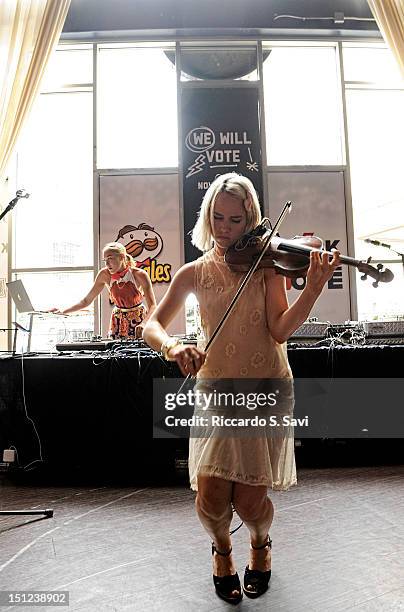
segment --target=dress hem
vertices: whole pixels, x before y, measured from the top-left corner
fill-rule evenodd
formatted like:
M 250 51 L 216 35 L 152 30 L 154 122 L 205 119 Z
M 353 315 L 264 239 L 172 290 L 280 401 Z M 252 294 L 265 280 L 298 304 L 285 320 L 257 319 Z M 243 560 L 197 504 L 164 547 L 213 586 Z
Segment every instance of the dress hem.
M 201 475 L 221 478 L 225 480 L 252 486 L 265 486 L 275 491 L 287 491 L 293 486 L 297 485 L 297 478 L 296 478 L 288 484 L 275 483 L 268 480 L 252 482 L 246 478 L 244 479 L 229 472 L 224 472 L 217 468 L 214 469 L 200 470 L 198 475 Z M 191 481 L 190 484 L 190 488 L 194 491 L 198 491 L 197 485 Z

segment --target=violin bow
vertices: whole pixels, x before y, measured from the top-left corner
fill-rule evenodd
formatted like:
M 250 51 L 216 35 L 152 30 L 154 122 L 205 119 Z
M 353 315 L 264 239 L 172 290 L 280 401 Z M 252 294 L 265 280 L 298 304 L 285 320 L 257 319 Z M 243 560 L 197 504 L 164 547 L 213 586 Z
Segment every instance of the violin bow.
M 277 220 L 264 242 L 263 247 L 259 255 L 253 263 L 244 278 L 222 318 L 219 322 L 204 350 L 207 352 L 220 332 L 225 323 L 233 310 L 239 298 L 250 279 L 258 267 L 273 237 L 278 231 L 285 217 L 292 209 L 292 201 L 287 201 Z M 191 376 L 192 375 L 188 374 L 177 393 L 180 393 L 183 388 Z

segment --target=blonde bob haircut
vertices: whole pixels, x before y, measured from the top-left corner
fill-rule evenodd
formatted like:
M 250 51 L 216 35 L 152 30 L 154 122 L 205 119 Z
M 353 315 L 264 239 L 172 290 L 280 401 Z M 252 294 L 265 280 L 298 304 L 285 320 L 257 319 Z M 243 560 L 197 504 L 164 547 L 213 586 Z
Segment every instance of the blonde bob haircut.
M 105 245 L 102 252 L 104 258 L 106 251 L 109 251 L 116 255 L 120 255 L 124 257 L 127 264 L 132 268 L 136 268 L 137 266 L 136 262 L 132 256 L 128 254 L 125 247 L 122 243 L 116 242 L 110 242 Z
M 218 194 L 225 192 L 241 199 L 243 203 L 247 216 L 246 233 L 257 227 L 261 221 L 261 212 L 257 194 L 251 180 L 244 176 L 236 173 L 226 173 L 216 178 L 209 187 L 203 198 L 197 221 L 192 232 L 192 244 L 200 250 L 204 252 L 212 248 L 213 244 L 213 231 L 212 233 L 214 204 Z

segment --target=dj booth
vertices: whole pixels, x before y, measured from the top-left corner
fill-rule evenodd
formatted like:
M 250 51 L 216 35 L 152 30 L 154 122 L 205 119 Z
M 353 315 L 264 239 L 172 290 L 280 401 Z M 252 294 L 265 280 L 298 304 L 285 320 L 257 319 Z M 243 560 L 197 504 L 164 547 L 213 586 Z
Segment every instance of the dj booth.
M 188 441 L 184 439 L 153 439 L 152 426 L 153 378 L 182 378 L 176 364 L 164 361 L 158 353 L 146 348 L 135 348 L 131 350 L 97 352 L 83 351 L 7 356 L 0 359 L 0 451 L 9 447 L 17 449 L 19 465 L 29 470 L 42 465 L 54 472 L 68 474 L 95 474 L 108 477 L 123 475 L 137 481 L 169 474 L 175 470 L 176 458 L 186 456 Z M 288 349 L 289 359 L 295 378 L 403 378 L 404 362 L 404 343 L 397 344 L 321 346 L 311 344 L 291 343 Z

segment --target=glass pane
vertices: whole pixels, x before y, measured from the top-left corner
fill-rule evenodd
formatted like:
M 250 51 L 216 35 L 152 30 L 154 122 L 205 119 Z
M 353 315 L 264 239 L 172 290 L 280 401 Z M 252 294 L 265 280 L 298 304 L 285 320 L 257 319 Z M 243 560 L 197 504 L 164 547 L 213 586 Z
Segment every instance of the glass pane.
M 87 294 L 93 282 L 93 272 L 55 273 L 26 273 L 14 275 L 13 279 L 20 278 L 23 282 L 34 308 L 40 310 L 55 307 L 63 308 L 76 303 Z M 31 350 L 38 351 L 47 351 L 54 350 L 56 343 L 73 341 L 93 336 L 94 322 L 93 306 L 90 306 L 87 312 L 74 313 L 65 317 L 48 314 L 34 316 Z M 26 314 L 17 314 L 14 309 L 12 320 L 16 320 L 27 329 L 30 317 Z M 18 332 L 20 351 L 22 346 L 26 348 L 27 336 L 24 332 Z
M 123 168 L 172 167 L 178 166 L 177 106 L 175 67 L 162 48 L 101 48 L 99 54 L 98 105 L 99 111 L 98 142 L 98 168 Z
M 56 50 L 51 56 L 44 76 L 44 80 L 41 86 L 41 91 L 51 91 L 66 85 L 78 84 L 88 84 L 93 82 L 93 54 L 91 46 L 73 47 L 62 47 Z
M 394 259 L 398 257 L 390 250 L 363 242 L 367 238 L 389 243 L 389 236 L 393 237 L 392 247 L 398 251 L 404 252 L 404 184 L 402 178 L 402 144 L 404 140 L 404 117 L 402 111 L 404 104 L 404 91 L 376 91 L 353 90 L 346 93 L 353 209 L 356 257 L 362 259 L 371 256 L 376 259 Z M 404 315 L 404 305 L 402 267 L 394 265 L 396 276 L 400 279 L 386 285 L 380 285 L 376 292 L 369 295 L 364 283 L 358 283 L 358 302 L 362 310 L 360 314 L 362 319 L 367 308 L 366 299 L 370 300 L 369 304 L 377 304 L 371 308 L 382 308 L 378 312 L 379 317 L 385 313 L 394 311 L 396 315 Z
M 20 200 L 14 211 L 14 267 L 93 266 L 92 137 L 92 94 L 87 92 L 44 95 L 40 96 L 19 146 L 17 180 L 18 189 L 24 187 L 31 195 L 29 199 Z
M 258 77 L 257 68 L 257 52 L 256 47 L 234 47 L 230 46 L 222 47 L 214 46 L 216 47 L 199 46 L 197 47 L 185 47 L 181 48 L 181 80 L 185 81 L 194 80 L 243 80 L 256 81 Z
M 369 279 L 365 282 L 361 281 L 358 274 L 357 279 L 358 313 L 359 320 L 390 320 L 399 317 L 404 318 L 404 269 L 401 263 L 385 265 L 394 273 L 394 279 L 388 284 L 379 284 L 378 288 L 374 288 Z
M 292 48 L 273 48 L 268 58 L 264 61 L 263 68 L 267 153 L 268 165 L 330 165 L 343 163 L 342 146 L 342 118 L 340 90 L 336 67 L 336 56 L 334 48 L 294 47 Z
M 188 336 L 192 335 L 196 335 L 198 339 L 202 340 L 203 333 L 200 316 L 200 311 L 199 304 L 197 298 L 195 294 L 191 293 L 188 296 L 185 303 L 185 331 Z
M 380 84 L 388 84 L 402 86 L 402 78 L 395 58 L 390 50 L 376 45 L 369 47 L 348 46 L 344 45 L 343 51 L 344 73 L 345 81 L 357 81 L 374 82 Z

